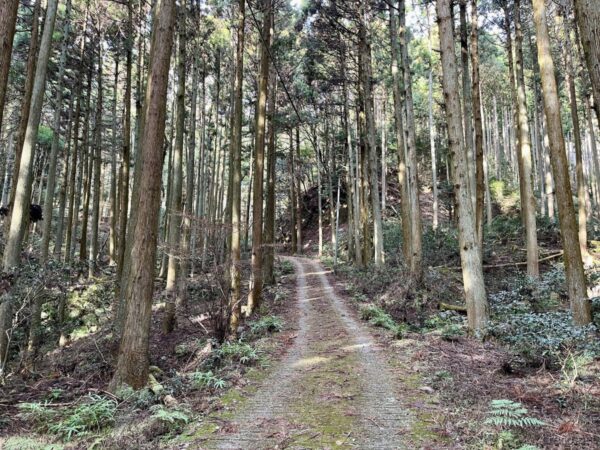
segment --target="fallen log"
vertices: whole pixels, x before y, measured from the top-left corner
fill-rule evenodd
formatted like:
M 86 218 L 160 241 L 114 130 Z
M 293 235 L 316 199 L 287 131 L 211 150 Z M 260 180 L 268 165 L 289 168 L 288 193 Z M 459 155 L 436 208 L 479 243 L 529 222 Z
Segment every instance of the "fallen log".
M 439 309 L 442 310 L 446 310 L 455 311 L 463 313 L 467 313 L 467 310 L 466 306 L 456 305 L 440 302 L 439 305 Z
M 505 263 L 493 265 L 483 265 L 483 269 L 489 269 L 506 267 L 515 266 L 520 266 L 527 265 L 527 260 L 522 262 L 515 262 Z M 542 262 L 546 261 L 562 256 L 564 252 L 561 251 L 557 253 L 540 259 L 539 258 L 538 262 Z M 453 266 L 449 267 L 443 265 L 441 266 L 432 267 L 432 269 L 438 269 L 459 270 L 463 269 L 459 266 Z

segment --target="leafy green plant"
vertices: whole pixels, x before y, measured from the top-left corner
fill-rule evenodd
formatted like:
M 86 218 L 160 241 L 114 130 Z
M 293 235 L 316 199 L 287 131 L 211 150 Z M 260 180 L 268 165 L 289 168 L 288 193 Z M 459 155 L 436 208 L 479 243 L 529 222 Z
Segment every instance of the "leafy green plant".
M 237 361 L 245 365 L 250 364 L 258 359 L 258 353 L 253 347 L 248 344 L 241 342 L 225 342 L 216 350 L 216 356 L 220 359 L 228 359 Z
M 19 416 L 28 421 L 32 422 L 37 428 L 42 430 L 45 429 L 47 424 L 53 420 L 56 416 L 57 411 L 49 406 L 50 402 L 33 402 L 29 403 L 22 403 L 18 405 L 20 411 Z
M 191 378 L 192 382 L 196 388 L 206 388 L 204 387 L 219 389 L 225 388 L 227 384 L 225 380 L 214 375 L 213 371 L 209 371 L 203 372 L 199 371 L 191 374 Z
M 189 412 L 181 408 L 171 408 L 173 409 L 166 408 L 162 405 L 155 405 L 150 409 L 153 413 L 152 417 L 156 420 L 165 425 L 166 425 L 170 432 L 176 432 L 181 430 L 184 426 L 190 422 L 191 418 Z
M 367 305 L 361 308 L 361 318 L 369 322 L 371 325 L 387 329 L 394 333 L 395 337 L 399 339 L 403 337 L 405 331 L 405 327 L 395 322 L 391 316 L 379 307 L 371 304 L 372 305 Z
M 464 327 L 460 324 L 455 323 L 451 323 L 444 326 L 441 331 L 441 336 L 443 340 L 450 341 L 456 341 L 457 339 L 465 334 Z
M 57 435 L 66 440 L 70 440 L 74 437 L 80 436 L 93 431 L 97 431 L 111 425 L 114 421 L 114 415 L 117 405 L 116 401 L 92 394 L 90 394 L 86 402 L 79 405 L 73 409 L 56 409 L 49 403 L 25 403 L 18 406 L 22 416 L 34 422 L 40 431 L 46 431 Z
M 538 426 L 542 426 L 546 424 L 542 421 L 528 415 L 528 411 L 520 402 L 516 402 L 506 399 L 497 399 L 490 402 L 490 410 L 484 423 L 492 426 L 511 428 L 520 428 Z
M 102 397 L 94 394 L 89 394 L 87 402 L 78 406 L 72 411 L 67 411 L 60 421 L 54 423 L 48 427 L 49 432 L 59 435 L 64 439 L 69 440 L 74 437 L 83 435 L 93 431 L 98 431 L 114 423 L 114 415 L 116 410 L 117 404 L 115 400 Z
M 56 388 L 52 388 L 48 394 L 47 396 L 51 402 L 59 399 L 62 395 L 64 391 L 62 390 L 64 389 Z
M 279 332 L 283 329 L 283 322 L 281 318 L 274 316 L 269 315 L 263 317 L 256 321 L 250 324 L 250 329 L 253 334 L 261 334 Z
M 286 275 L 293 274 L 295 270 L 294 267 L 293 263 L 287 260 L 283 260 L 278 264 L 277 268 L 281 276 L 282 275 Z
M 495 448 L 502 449 L 536 450 L 536 446 L 526 445 L 521 445 L 515 431 L 529 427 L 537 427 L 546 425 L 543 421 L 529 415 L 527 410 L 520 402 L 516 402 L 506 399 L 495 399 L 490 402 L 490 409 L 487 417 L 484 422 L 487 425 L 491 425 L 499 429 L 498 433 L 495 436 Z
M 593 356 L 600 355 L 600 344 L 597 338 L 597 330 L 595 325 L 579 326 L 573 325 L 570 313 L 566 312 L 552 312 L 543 314 L 529 313 L 508 315 L 492 322 L 489 327 L 489 333 L 503 343 L 507 344 L 529 362 L 537 364 L 544 362 L 551 365 L 558 366 L 568 352 Z

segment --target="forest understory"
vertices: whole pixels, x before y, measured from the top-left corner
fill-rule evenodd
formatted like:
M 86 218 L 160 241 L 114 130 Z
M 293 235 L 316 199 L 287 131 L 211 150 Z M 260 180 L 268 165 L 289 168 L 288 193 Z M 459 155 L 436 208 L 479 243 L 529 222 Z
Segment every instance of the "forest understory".
M 2 388 L 2 449 L 119 448 L 380 448 L 363 442 L 353 401 L 361 389 L 347 376 L 359 369 L 354 361 L 323 370 L 342 382 L 327 381 L 317 367 L 322 359 L 339 357 L 340 343 L 319 350 L 314 381 L 293 382 L 305 394 L 316 388 L 323 403 L 350 401 L 331 412 L 321 404 L 302 404 L 310 413 L 274 417 L 252 403 L 264 404 L 264 389 L 276 396 L 271 401 L 291 409 L 299 394 L 278 391 L 275 380 L 291 378 L 280 374 L 294 365 L 290 354 L 298 339 L 300 315 L 296 285 L 298 270 L 285 256 L 286 247 L 279 248 L 275 284 L 267 288 L 260 313 L 244 325 L 239 342 L 218 344 L 218 325 L 211 319 L 222 306 L 215 280 L 203 275 L 189 280 L 190 303 L 178 316 L 176 330 L 166 336 L 160 331 L 164 313 L 163 282 L 157 281 L 150 345 L 152 380 L 146 389 L 113 393 L 107 390 L 116 358 L 108 314 L 115 277 L 109 272 L 91 283 L 79 274 L 71 280 L 68 325 L 61 330 L 74 340 L 55 350 L 60 330 L 47 327 L 46 342 L 33 366 L 24 360 Z M 385 267 L 361 269 L 340 262 L 334 271 L 331 253 L 318 257 L 318 228 L 310 191 L 303 199 L 306 215 L 305 256 L 323 263 L 322 270 L 357 322 L 362 321 L 389 365 L 401 404 L 394 407 L 408 418 L 395 418 L 393 434 L 373 418 L 388 448 L 484 448 L 594 449 L 600 445 L 600 364 L 596 337 L 563 324 L 568 308 L 560 259 L 552 258 L 543 264 L 539 283 L 527 278 L 519 264 L 525 256 L 518 217 L 504 218 L 492 227 L 485 252 L 486 277 L 493 319 L 488 336 L 483 342 L 468 334 L 460 298 L 462 284 L 455 267 L 460 262 L 453 236 L 443 231 L 426 231 L 425 263 L 439 265 L 430 270 L 421 288 L 414 286 L 402 260 L 389 258 Z M 508 426 L 492 423 L 495 401 L 512 402 L 527 411 Z M 392 219 L 386 222 L 386 253 L 394 255 L 401 245 L 399 224 Z M 539 246 L 553 256 L 560 247 L 555 225 L 549 225 Z M 260 427 L 254 434 L 248 430 L 236 437 L 243 422 Z M 431 195 L 422 194 L 423 213 L 428 215 Z M 533 426 L 517 423 L 525 417 L 541 422 Z M 592 280 L 600 276 L 596 265 L 587 274 Z M 312 326 L 332 328 L 320 319 Z M 332 317 L 329 311 L 319 310 L 320 317 Z M 332 297 L 323 295 L 325 309 Z
M 124 449 L 319 449 L 596 450 L 600 444 L 600 0 L 0 0 L 0 450 Z

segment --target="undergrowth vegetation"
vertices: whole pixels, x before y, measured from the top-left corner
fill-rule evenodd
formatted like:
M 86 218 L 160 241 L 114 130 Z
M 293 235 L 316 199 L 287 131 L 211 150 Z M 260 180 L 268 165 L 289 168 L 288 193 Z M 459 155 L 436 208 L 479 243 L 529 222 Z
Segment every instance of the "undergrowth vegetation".
M 81 404 L 72 408 L 56 407 L 51 403 L 23 403 L 19 405 L 20 416 L 35 423 L 37 431 L 50 433 L 68 441 L 76 437 L 80 437 L 91 432 L 99 431 L 114 423 L 117 403 L 114 399 L 91 394 Z

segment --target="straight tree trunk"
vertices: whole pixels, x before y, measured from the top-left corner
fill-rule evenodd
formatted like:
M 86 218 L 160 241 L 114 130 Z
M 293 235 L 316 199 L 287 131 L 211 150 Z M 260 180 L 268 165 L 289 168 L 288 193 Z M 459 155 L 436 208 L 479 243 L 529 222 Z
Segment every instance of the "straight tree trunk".
M 117 150 L 118 146 L 117 135 L 117 113 L 118 95 L 119 73 L 119 59 L 117 54 L 115 61 L 115 74 L 113 94 L 112 123 L 112 140 L 111 161 L 110 188 L 110 221 L 109 244 L 109 251 L 110 265 L 113 266 L 117 264 L 118 230 L 119 203 L 118 194 L 118 179 L 119 177 L 117 169 Z
M 30 200 L 33 177 L 33 164 L 37 139 L 37 134 L 40 121 L 45 89 L 47 66 L 51 51 L 52 37 L 56 17 L 58 0 L 49 0 L 47 6 L 45 24 L 40 46 L 32 94 L 32 105 L 27 127 L 16 186 L 15 202 L 12 209 L 10 228 L 4 254 L 3 268 L 7 271 L 20 265 L 20 256 L 23 239 L 28 224 Z
M 436 6 L 437 10 L 443 79 L 443 89 L 447 119 L 449 147 L 452 154 L 455 195 L 458 203 L 458 220 L 459 242 L 469 330 L 476 333 L 483 332 L 489 316 L 480 250 L 479 249 L 473 207 L 468 188 L 467 156 L 464 146 L 461 119 L 461 109 L 460 98 L 458 94 L 458 78 L 454 47 L 454 41 L 450 0 L 437 0 Z
M 124 383 L 138 390 L 147 384 L 149 369 L 149 338 L 152 310 L 153 284 L 154 278 L 160 197 L 163 160 L 163 150 L 168 78 L 176 15 L 175 0 L 157 0 L 155 6 L 150 61 L 143 118 L 140 150 L 144 155 L 142 159 L 143 165 L 140 169 L 139 188 L 144 195 L 139 196 L 138 210 L 146 212 L 137 217 L 132 235 L 132 247 L 131 264 L 125 296 L 126 313 L 116 369 L 110 387 L 114 391 Z
M 89 256 L 89 278 L 96 276 L 99 253 L 99 233 L 100 211 L 100 200 L 102 193 L 101 187 L 102 181 L 101 175 L 102 155 L 103 100 L 103 56 L 102 45 L 103 37 L 100 35 L 98 49 L 99 53 L 97 75 L 98 90 L 94 134 L 94 140 L 90 156 L 92 158 L 93 174 L 93 189 L 92 216 Z M 90 176 L 90 182 L 92 181 Z
M 59 64 L 58 79 L 56 97 L 56 108 L 53 120 L 53 137 L 51 145 L 46 194 L 43 209 L 43 218 L 44 216 L 41 250 L 41 259 L 42 263 L 47 262 L 53 214 L 54 199 L 56 179 L 57 161 L 60 139 L 60 129 L 63 93 L 64 77 L 66 66 L 69 41 L 70 27 L 71 1 L 67 0 L 66 10 L 62 40 L 62 45 Z
M 174 330 L 176 317 L 176 300 L 178 281 L 180 275 L 180 263 L 182 252 L 180 242 L 183 206 L 183 155 L 184 149 L 186 70 L 186 50 L 185 5 L 179 6 L 178 25 L 178 60 L 177 73 L 178 81 L 176 97 L 176 109 L 175 142 L 173 154 L 173 171 L 170 206 L 168 211 L 169 219 L 168 250 L 169 254 L 166 287 L 166 301 L 165 314 L 163 322 L 163 333 L 167 334 Z
M 565 56 L 566 78 L 568 89 L 568 95 L 570 106 L 570 110 L 573 127 L 573 132 L 575 152 L 575 164 L 578 205 L 578 231 L 579 243 L 582 257 L 585 263 L 591 264 L 593 260 L 588 251 L 587 244 L 587 190 L 583 166 L 583 149 L 576 93 L 575 80 L 575 62 L 573 59 L 571 35 L 567 17 L 565 20 Z
M 419 184 L 415 126 L 412 86 L 411 63 L 409 57 L 405 13 L 405 0 L 399 0 L 399 12 L 400 38 L 402 58 L 402 68 L 404 77 L 405 93 L 406 129 L 406 175 L 410 207 L 411 235 L 411 249 L 410 268 L 412 277 L 417 283 L 421 283 L 423 278 L 422 231 L 422 225 L 419 195 Z
M 471 93 L 474 129 L 475 135 L 475 173 L 476 177 L 475 188 L 475 211 L 476 227 L 480 249 L 483 249 L 483 228 L 485 189 L 484 172 L 484 153 L 482 111 L 480 91 L 479 56 L 478 21 L 477 0 L 471 0 L 471 46 L 470 50 L 471 60 L 472 80 Z
M 15 199 L 17 182 L 19 173 L 21 154 L 25 138 L 31 105 L 31 100 L 38 56 L 39 44 L 39 21 L 41 6 L 41 0 L 36 0 L 33 10 L 30 43 L 27 60 L 27 74 L 23 99 L 21 106 L 18 131 L 17 136 L 16 153 L 13 167 L 12 178 L 12 184 L 8 206 L 11 209 Z M 10 227 L 10 220 L 6 220 L 5 227 L 7 231 Z M 10 60 L 6 65 L 7 70 L 10 64 Z M 0 111 L 0 119 L 2 118 Z M 3 63 L 2 67 L 5 67 Z
M 130 154 L 131 152 L 131 99 L 132 95 L 133 35 L 133 12 L 131 2 L 128 2 L 127 7 L 128 14 L 127 20 L 126 60 L 125 87 L 123 101 L 123 138 L 121 158 L 119 196 L 120 201 L 119 210 L 119 231 L 118 246 L 117 269 L 117 280 L 121 280 L 125 258 L 129 203 Z M 116 323 L 120 323 L 123 311 L 120 305 L 121 294 L 120 287 L 120 283 L 117 283 L 117 291 L 115 295 L 115 303 Z
M 271 285 L 275 283 L 274 269 L 275 247 L 275 240 L 276 184 L 276 127 L 275 122 L 277 87 L 277 78 L 273 75 L 271 83 L 270 94 L 268 108 L 268 121 L 269 125 L 267 153 L 267 165 L 266 169 L 267 179 L 267 186 L 264 229 L 264 241 L 265 245 L 264 262 L 264 269 L 263 274 L 265 283 Z
M 290 126 L 289 135 L 289 144 L 290 144 L 288 161 L 290 181 L 290 210 L 291 232 L 291 254 L 295 255 L 297 251 L 297 232 L 298 222 L 296 216 L 296 200 L 295 161 L 294 154 L 295 150 L 293 130 Z
M 378 187 L 376 133 L 375 129 L 373 96 L 372 85 L 371 47 L 368 27 L 370 23 L 370 12 L 366 0 L 362 0 L 360 4 L 361 10 L 361 14 L 359 30 L 359 50 L 361 54 L 361 61 L 362 65 L 359 70 L 363 92 L 365 118 L 364 122 L 366 126 L 366 142 L 368 151 L 369 165 L 369 176 L 370 192 L 373 220 L 373 233 L 374 261 L 376 266 L 382 266 L 384 263 L 384 251 L 382 218 L 380 202 L 380 196 Z
M 434 103 L 433 96 L 433 63 L 431 60 L 428 73 L 428 122 L 430 134 L 430 148 L 431 160 L 432 182 L 433 207 L 432 224 L 433 230 L 437 230 L 439 222 L 438 188 L 437 175 L 436 137 L 436 130 L 433 115 L 433 107 Z M 433 52 L 433 40 L 431 28 L 429 21 L 429 8 L 426 8 L 428 31 L 428 48 L 431 59 Z
M 574 0 L 576 20 L 579 28 L 579 33 L 583 46 L 586 63 L 591 82 L 597 119 L 600 125 L 600 3 L 596 0 Z
M 465 148 L 467 152 L 467 167 L 469 179 L 469 188 L 472 201 L 474 206 L 476 203 L 476 180 L 474 151 L 473 128 L 473 115 L 471 93 L 471 82 L 469 74 L 469 56 L 468 39 L 467 16 L 467 4 L 468 0 L 459 0 L 460 38 L 462 78 L 463 108 L 463 120 Z
M 229 327 L 230 335 L 236 337 L 241 315 L 241 272 L 240 268 L 241 252 L 241 203 L 242 177 L 241 170 L 243 97 L 244 40 L 245 34 L 245 0 L 240 0 L 236 13 L 237 29 L 236 58 L 233 91 L 233 118 L 231 140 L 232 164 L 231 173 L 232 179 L 231 224 L 232 228 L 230 252 L 231 268 L 230 266 L 231 286 L 230 306 L 231 314 Z
M 410 266 L 413 252 L 411 234 L 412 221 L 410 220 L 411 210 L 408 191 L 407 168 L 404 135 L 405 137 L 402 100 L 405 92 L 404 85 L 404 80 L 400 75 L 398 66 L 401 56 L 401 51 L 398 39 L 398 28 L 395 7 L 390 6 L 390 30 L 392 61 L 391 66 L 393 85 L 394 115 L 398 165 L 397 175 L 401 194 L 401 212 L 403 243 L 403 253 L 406 264 Z
M 65 222 L 65 212 L 67 204 L 67 193 L 69 186 L 68 184 L 71 167 L 69 165 L 73 163 L 72 140 L 74 115 L 75 111 L 74 103 L 80 96 L 80 86 L 78 85 L 75 91 L 74 95 L 72 95 L 69 104 L 69 114 L 66 141 L 65 162 L 63 167 L 62 180 L 59 196 L 59 210 L 55 243 L 54 250 L 54 254 L 60 259 L 63 245 Z
M 262 297 L 263 277 L 263 235 L 263 192 L 266 109 L 267 94 L 268 88 L 270 63 L 269 42 L 270 44 L 272 4 L 271 0 L 262 0 L 263 18 L 260 44 L 260 68 L 255 131 L 255 148 L 253 194 L 252 253 L 251 261 L 252 269 L 252 286 L 248 298 L 246 316 L 251 315 L 260 305 Z
M 514 13 L 515 31 L 516 79 L 517 121 L 518 143 L 519 147 L 517 157 L 519 168 L 521 195 L 522 216 L 525 233 L 527 253 L 527 274 L 534 279 L 539 277 L 537 233 L 536 216 L 536 207 L 532 179 L 532 168 L 531 141 L 527 110 L 527 101 L 525 87 L 523 52 L 522 46 L 523 38 L 520 11 L 520 0 L 516 0 Z
M 295 203 L 296 205 L 296 232 L 297 254 L 303 254 L 302 233 L 302 204 L 303 198 L 302 193 L 301 182 L 303 177 L 302 172 L 300 149 L 300 129 L 298 125 L 295 130 L 296 140 L 296 154 L 295 163 L 296 165 L 294 182 L 296 185 L 295 189 L 296 199 Z
M 13 42 L 15 31 L 19 2 L 15 0 L 0 0 L 0 128 L 2 123 L 8 80 L 9 71 L 11 63 Z M 32 29 L 32 34 L 36 33 L 37 27 Z M 0 361 L 2 360 L 3 352 L 0 352 Z
M 591 102 L 589 97 L 585 97 L 585 102 L 588 130 L 589 144 L 590 152 L 594 170 L 594 181 L 596 196 L 596 207 L 600 206 L 600 165 L 597 145 L 591 109 Z
M 562 125 L 559 99 L 554 67 L 550 46 L 545 4 L 545 0 L 533 0 L 533 9 L 537 40 L 538 54 L 550 148 L 550 155 L 558 205 L 558 210 L 564 254 L 565 269 L 569 296 L 574 323 L 578 325 L 584 325 L 591 322 L 591 303 L 587 296 L 586 283 L 579 243 L 577 226 L 575 218 Z

